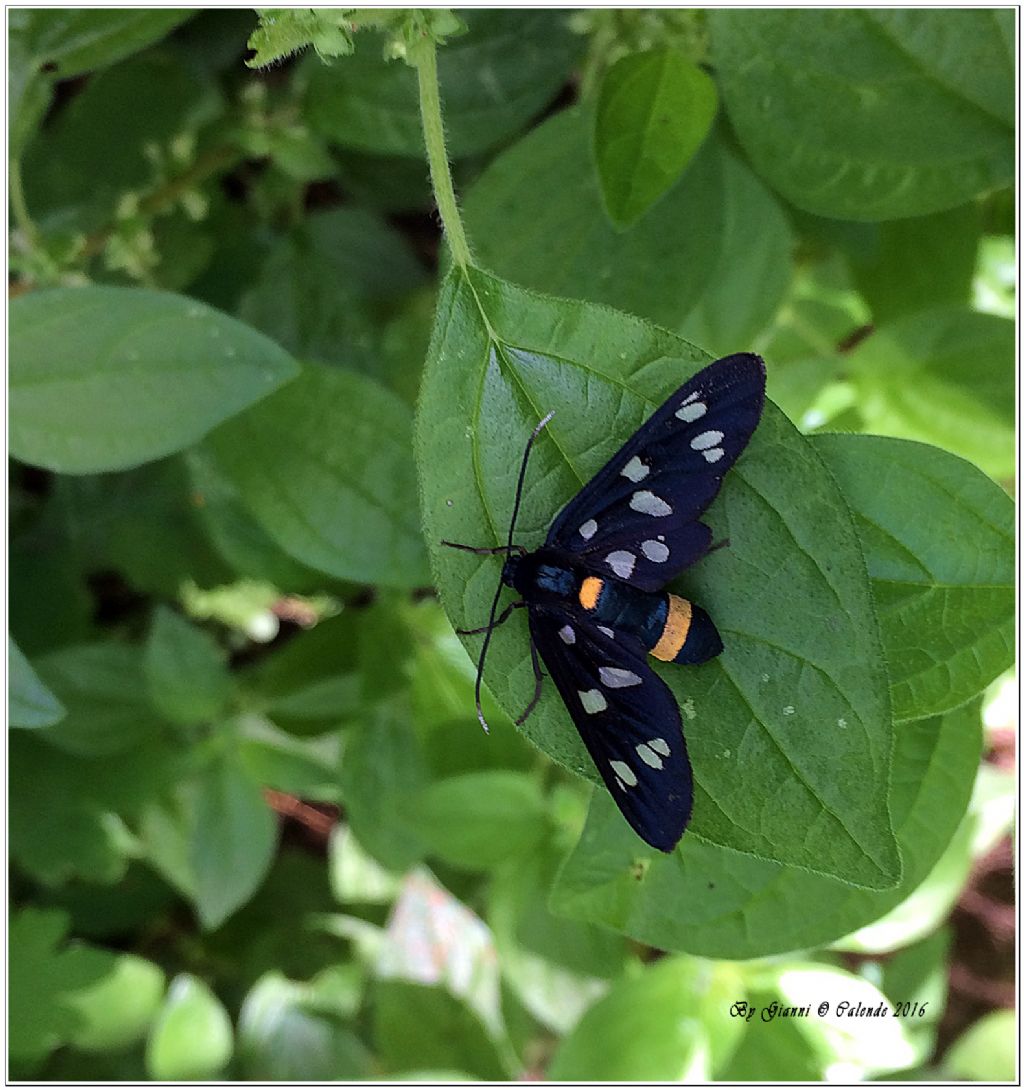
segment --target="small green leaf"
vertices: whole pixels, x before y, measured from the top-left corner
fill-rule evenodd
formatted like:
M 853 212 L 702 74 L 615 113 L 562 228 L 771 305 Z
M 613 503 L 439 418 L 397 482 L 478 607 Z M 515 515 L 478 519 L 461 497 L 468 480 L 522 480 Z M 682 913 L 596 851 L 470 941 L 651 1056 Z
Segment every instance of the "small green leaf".
M 949 1078 L 991 1083 L 998 1082 L 1013 1082 L 1017 1076 L 1017 1061 L 1019 1049 L 1019 1030 L 1016 1011 L 1000 1010 L 991 1012 L 974 1023 L 950 1048 L 942 1063 L 943 1073 Z
M 311 45 L 322 59 L 350 55 L 354 48 L 352 36 L 352 14 L 349 10 L 319 11 L 312 9 L 264 9 L 259 12 L 259 25 L 251 34 L 247 43 L 254 55 L 246 60 L 247 66 L 255 68 L 267 67 Z
M 503 142 L 552 101 L 566 81 L 584 43 L 565 26 L 564 12 L 490 9 L 461 12 L 469 31 L 438 50 L 438 72 L 449 155 L 456 159 L 481 152 Z M 315 61 L 310 66 L 305 111 L 312 128 L 338 145 L 363 151 L 422 158 L 424 152 L 416 73 L 408 65 L 384 61 L 381 54 L 382 37 L 369 34 L 354 55 L 329 67 Z
M 262 526 L 281 547 L 302 562 L 343 579 L 401 587 L 422 585 L 427 579 L 411 453 L 411 414 L 399 399 L 367 377 L 341 369 L 310 365 L 303 368 L 301 376 L 274 396 L 219 428 L 207 441 L 204 448 Z
M 157 1080 L 178 1081 L 215 1079 L 221 1074 L 231 1058 L 233 1050 L 233 1033 L 230 1019 L 221 1002 L 204 982 L 189 974 L 180 974 L 172 982 L 162 1009 L 150 1033 L 146 1049 L 146 1067 L 150 1078 Z
M 8 996 L 9 1001 L 8 1046 L 11 1059 L 19 1061 L 39 1061 L 68 1039 L 83 1024 L 80 1015 L 65 1002 L 69 994 L 98 986 L 111 971 L 115 959 L 109 954 L 84 945 L 64 946 L 69 917 L 62 911 L 25 908 L 12 914 L 10 922 Z
M 153 734 L 159 727 L 159 718 L 150 705 L 143 676 L 141 651 L 137 647 L 111 642 L 74 646 L 37 659 L 36 668 L 41 679 L 67 709 L 67 714 L 52 727 L 44 728 L 47 740 L 71 753 L 87 756 L 110 754 L 128 749 Z
M 857 406 L 868 432 L 933 443 L 972 461 L 994 477 L 1011 477 L 1015 470 L 1014 364 L 1015 332 L 1012 320 L 952 306 L 906 316 L 875 331 L 848 355 L 847 371 L 857 393 Z
M 32 728 L 52 726 L 60 721 L 66 714 L 66 710 L 59 700 L 47 689 L 13 639 L 9 635 L 8 640 L 9 693 L 8 698 L 9 727 Z
M 713 80 L 684 55 L 670 48 L 626 55 L 607 72 L 601 86 L 597 105 L 594 133 L 596 161 L 604 200 L 610 219 L 622 229 L 631 225 L 674 184 L 709 132 L 719 101 Z
M 421 1068 L 455 1068 L 472 1074 L 475 1078 L 487 1081 L 505 1081 L 511 1075 L 497 1046 L 477 1014 L 467 1005 L 442 987 L 424 985 L 396 979 L 378 980 L 374 994 L 374 1039 L 382 1062 L 393 1072 Z
M 875 889 L 897 882 L 899 865 L 886 802 L 891 741 L 887 683 L 867 577 L 850 514 L 836 484 L 805 441 L 770 404 L 753 439 L 707 516 L 716 538 L 731 541 L 688 573 L 681 590 L 707 608 L 724 636 L 726 653 L 705 667 L 661 670 L 684 712 L 697 787 L 691 834 L 713 843 L 818 871 Z M 527 547 L 540 544 L 553 517 L 658 405 L 704 362 L 694 346 L 623 314 L 577 302 L 539 297 L 476 271 L 464 280 L 456 270 L 445 283 L 419 407 L 417 440 L 426 532 L 441 600 L 457 627 L 481 625 L 499 577 L 501 563 L 442 548 L 442 539 L 484 545 L 504 540 L 511 512 L 517 462 L 525 438 L 547 410 L 557 412 L 534 452 L 516 538 Z M 486 680 L 501 704 L 514 716 L 526 705 L 533 689 L 525 618 L 515 617 L 493 633 Z M 597 781 L 598 775 L 556 692 L 547 687 L 522 732 L 569 770 Z M 767 789 L 777 802 L 766 812 L 760 798 Z M 472 658 L 478 658 L 480 639 L 465 640 Z
M 156 965 L 142 958 L 126 953 L 115 958 L 108 975 L 94 985 L 76 990 L 66 998 L 65 1004 L 77 1019 L 77 1024 L 69 1035 L 69 1043 L 79 1050 L 93 1052 L 123 1049 L 144 1037 L 159 1008 L 165 986 L 164 974 Z
M 309 1081 L 320 1082 L 368 1079 L 371 1073 L 371 1059 L 361 1041 L 334 1015 L 317 1009 L 317 992 L 310 986 L 288 980 L 277 971 L 264 975 L 246 996 L 239 1017 L 239 1059 L 244 1079 L 260 1081 Z
M 156 609 L 145 651 L 144 665 L 151 698 L 159 711 L 170 720 L 187 726 L 212 720 L 224 709 L 231 692 L 231 681 L 225 665 L 225 656 L 211 636 L 168 608 L 161 606 Z
M 108 287 L 85 287 L 34 292 L 11 303 L 10 362 L 11 452 L 22 461 L 67 473 L 89 473 L 130 467 L 180 450 L 235 413 L 263 397 L 296 374 L 295 362 L 272 342 L 238 322 L 198 302 L 166 293 Z
M 398 702 L 383 704 L 366 713 L 365 719 L 348 729 L 340 779 L 346 815 L 354 834 L 366 850 L 388 869 L 401 872 L 420 860 L 425 850 L 416 823 L 408 818 L 405 803 L 422 788 L 426 779 L 425 762 L 405 704 Z
M 820 435 L 811 440 L 837 479 L 857 521 L 887 652 L 894 717 L 904 719 L 939 714 L 967 702 L 1013 664 L 1014 656 L 1014 507 L 1007 494 L 968 462 L 924 444 L 867 436 Z
M 926 214 L 952 208 L 1007 183 L 1013 174 L 1013 62 L 999 25 L 1005 14 L 980 9 L 889 11 L 831 9 L 805 12 L 720 10 L 709 13 L 714 65 L 725 105 L 740 142 L 763 177 L 801 209 L 842 219 L 879 220 Z
M 536 781 L 520 772 L 482 771 L 455 776 L 432 783 L 406 804 L 406 812 L 430 851 L 449 863 L 471 869 L 484 869 L 495 866 L 513 856 L 528 854 L 545 834 L 546 824 L 544 803 Z
M 642 974 L 617 981 L 608 995 L 591 1007 L 573 1031 L 562 1042 L 547 1071 L 547 1078 L 557 1081 L 705 1081 L 710 1077 L 707 1034 L 711 1024 L 732 1020 L 737 1031 L 740 1027 L 729 1013 L 729 1005 L 741 997 L 737 970 L 727 965 L 716 967 L 687 958 L 669 958 L 646 968 Z
M 216 928 L 251 897 L 266 875 L 274 854 L 277 837 L 276 821 L 259 788 L 239 763 L 225 756 L 212 762 L 199 777 L 189 844 L 189 859 L 195 878 L 195 904 L 202 926 L 209 931 Z

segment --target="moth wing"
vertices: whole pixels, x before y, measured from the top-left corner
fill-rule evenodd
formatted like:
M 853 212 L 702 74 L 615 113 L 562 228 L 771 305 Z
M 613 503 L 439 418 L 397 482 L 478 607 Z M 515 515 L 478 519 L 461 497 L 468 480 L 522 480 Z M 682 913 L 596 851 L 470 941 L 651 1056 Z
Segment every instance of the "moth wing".
M 528 614 L 532 638 L 604 782 L 626 820 L 644 841 L 663 852 L 671 852 L 681 837 L 691 816 L 693 793 L 692 773 L 685 745 L 678 706 L 668 687 L 652 670 L 640 643 L 620 632 L 610 638 L 588 618 L 559 609 L 531 607 Z
M 742 353 L 716 360 L 686 382 L 649 418 L 555 518 L 546 543 L 583 557 L 594 567 L 596 573 L 622 579 L 645 590 L 657 589 L 706 553 L 712 541 L 709 529 L 697 520 L 719 492 L 724 477 L 748 443 L 760 419 L 764 405 L 765 375 L 764 363 L 757 355 Z

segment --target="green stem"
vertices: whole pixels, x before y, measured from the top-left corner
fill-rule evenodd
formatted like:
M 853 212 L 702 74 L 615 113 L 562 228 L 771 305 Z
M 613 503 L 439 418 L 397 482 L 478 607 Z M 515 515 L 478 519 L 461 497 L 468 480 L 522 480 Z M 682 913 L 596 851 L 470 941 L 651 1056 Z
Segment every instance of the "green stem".
M 20 229 L 24 234 L 28 243 L 33 249 L 38 239 L 38 232 L 29 212 L 25 199 L 22 182 L 20 160 L 14 156 L 9 162 L 9 194 L 11 206 L 15 221 Z
M 445 144 L 437 71 L 435 42 L 428 36 L 424 36 L 412 54 L 418 74 L 420 109 L 431 179 L 435 198 L 454 261 L 464 270 L 472 266 L 473 262 L 456 200 Z

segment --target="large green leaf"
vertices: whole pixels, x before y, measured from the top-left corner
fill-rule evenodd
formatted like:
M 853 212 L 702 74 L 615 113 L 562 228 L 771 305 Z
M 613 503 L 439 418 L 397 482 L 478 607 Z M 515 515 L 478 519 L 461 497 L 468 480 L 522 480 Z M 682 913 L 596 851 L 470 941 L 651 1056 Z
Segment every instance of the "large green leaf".
M 89 473 L 126 468 L 178 451 L 202 437 L 209 430 L 296 375 L 296 365 L 282 349 L 248 327 L 202 304 L 172 294 L 108 287 L 86 287 L 35 292 L 15 300 L 10 306 L 10 451 L 22 461 L 67 473 Z
M 713 80 L 682 53 L 670 48 L 625 55 L 607 72 L 601 85 L 595 120 L 595 157 L 605 205 L 612 221 L 622 228 L 631 225 L 675 182 L 709 132 L 719 101 Z
M 8 698 L 9 726 L 21 728 L 47 727 L 56 724 L 66 714 L 66 710 L 58 699 L 47 689 L 13 639 L 8 636 L 9 693 Z
M 221 650 L 211 636 L 166 607 L 158 607 L 154 617 L 145 651 L 144 669 L 151 699 L 160 712 L 173 722 L 189 725 L 210 720 L 223 710 L 231 694 L 231 682 Z
M 404 587 L 422 585 L 427 578 L 411 455 L 411 414 L 405 403 L 369 378 L 340 368 L 312 365 L 303 368 L 300 378 L 260 405 L 225 424 L 210 436 L 204 449 L 269 535 L 286 551 L 304 563 L 344 579 Z
M 901 318 L 875 331 L 848 355 L 847 373 L 857 392 L 857 407 L 869 432 L 934 443 L 976 463 L 994 477 L 1009 477 L 1014 474 L 1015 402 L 1014 372 L 1015 332 L 1012 320 L 957 307 L 931 309 Z
M 850 10 L 719 10 L 709 14 L 714 62 L 728 113 L 741 142 L 760 172 L 794 204 L 811 212 L 844 219 L 877 220 L 924 214 L 951 208 L 1009 182 L 1013 175 L 1013 57 L 1004 34 L 1013 12 L 977 9 L 900 11 Z
M 881 892 L 856 889 L 827 878 L 729 852 L 686 835 L 675 857 L 655 857 L 622 822 L 608 794 L 597 789 L 583 836 L 564 867 L 552 894 L 552 907 L 560 913 L 608 926 L 657 948 L 731 959 L 754 958 L 829 943 L 882 916 L 904 900 L 928 875 L 953 836 L 968 803 L 981 749 L 980 710 L 976 703 L 938 718 L 899 723 L 896 728 L 890 806 L 903 866 L 902 880 L 895 888 Z M 760 795 L 758 768 L 751 768 L 752 791 Z
M 709 609 L 722 633 L 727 650 L 720 658 L 699 668 L 658 667 L 683 708 L 697 783 L 692 838 L 827 873 L 868 887 L 887 888 L 899 879 L 899 863 L 886 805 L 891 734 L 886 678 L 866 574 L 851 518 L 836 484 L 806 442 L 771 404 L 752 442 L 707 517 L 716 538 L 731 541 L 688 574 L 682 590 Z M 556 512 L 660 403 L 704 362 L 692 345 L 638 320 L 587 304 L 539 297 L 479 272 L 454 273 L 445 281 L 419 409 L 417 443 L 427 535 L 437 584 L 445 608 L 458 627 L 479 626 L 486 617 L 501 564 L 440 547 L 442 539 L 489 546 L 505 538 L 523 442 L 544 412 L 556 413 L 533 455 L 516 539 L 528 546 L 538 546 Z M 501 705 L 517 715 L 533 690 L 525 617 L 518 616 L 494 633 L 486 677 Z M 550 685 L 523 729 L 529 739 L 566 767 L 596 781 L 597 773 L 561 702 Z M 466 641 L 475 659 L 481 642 L 476 636 Z
M 577 107 L 555 115 L 498 157 L 470 190 L 465 201 L 466 224 L 482 265 L 529 288 L 602 302 L 651 319 L 676 329 L 696 307 L 707 310 L 710 329 L 731 348 L 749 348 L 741 339 L 754 335 L 777 306 L 789 278 L 788 230 L 777 203 L 745 166 L 714 137 L 706 140 L 675 186 L 628 231 L 617 232 L 607 220 L 591 158 L 589 116 Z
M 233 1053 L 233 1038 L 231 1022 L 226 1010 L 205 982 L 189 974 L 180 974 L 172 983 L 162 1009 L 151 1031 L 146 1047 L 146 1066 L 149 1077 L 156 1080 L 179 1081 L 216 1078 L 223 1070 Z
M 923 444 L 869 436 L 820 435 L 811 440 L 836 477 L 854 513 L 865 555 L 887 654 L 895 719 L 934 715 L 958 706 L 976 695 L 1014 663 L 1014 507 L 1006 493 L 974 467 L 951 454 Z
M 438 53 L 438 70 L 449 154 L 455 159 L 483 151 L 506 139 L 548 104 L 568 78 L 573 61 L 582 48 L 582 40 L 567 29 L 563 11 L 516 11 L 496 9 L 462 12 L 469 33 L 451 39 Z M 394 155 L 423 156 L 423 139 L 415 70 L 403 63 L 384 61 L 374 35 L 368 35 L 353 55 L 327 65 L 315 60 L 308 65 L 309 81 L 305 110 L 313 129 L 348 148 Z

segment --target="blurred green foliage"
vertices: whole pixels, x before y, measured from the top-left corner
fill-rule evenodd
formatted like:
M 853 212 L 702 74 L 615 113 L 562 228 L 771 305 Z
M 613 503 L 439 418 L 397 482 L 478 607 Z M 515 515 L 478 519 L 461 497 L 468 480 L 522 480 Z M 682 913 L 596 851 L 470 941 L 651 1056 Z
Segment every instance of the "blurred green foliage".
M 983 763 L 982 694 L 1013 665 L 1014 473 L 1013 13 L 1007 10 L 799 11 L 94 10 L 23 9 L 10 16 L 11 128 L 9 811 L 9 1050 L 12 1077 L 45 1080 L 857 1079 L 888 1076 L 1013 1079 L 1013 1014 L 993 1012 L 937 1058 L 951 952 L 950 913 L 976 861 L 1010 829 L 1014 790 L 1009 775 Z M 774 404 L 708 518 L 729 543 L 682 579 L 726 634 L 721 660 L 673 674 L 699 785 L 693 828 L 672 857 L 653 853 L 624 825 L 551 691 L 521 732 L 511 725 L 532 685 L 521 616 L 495 636 L 484 698 L 490 737 L 472 715 L 476 637 L 461 643 L 451 626 L 481 624 L 500 565 L 439 549 L 443 537 L 483 544 L 504 537 L 521 446 L 542 411 L 559 411 L 535 457 L 520 528 L 528 545 L 659 400 L 710 357 L 741 349 L 765 355 Z M 474 261 L 440 248 L 421 124 L 423 58 L 435 45 L 446 138 Z M 875 1021 L 817 1012 L 822 1000 L 886 1008 Z M 764 1020 L 773 1003 L 811 1010 L 807 1017 Z

